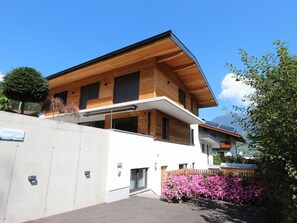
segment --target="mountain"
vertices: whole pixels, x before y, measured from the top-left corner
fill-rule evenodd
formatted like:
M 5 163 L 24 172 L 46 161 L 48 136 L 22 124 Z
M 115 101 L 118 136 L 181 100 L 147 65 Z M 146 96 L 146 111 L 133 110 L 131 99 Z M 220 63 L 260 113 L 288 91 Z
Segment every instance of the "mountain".
M 218 116 L 212 120 L 211 121 L 222 124 L 230 126 L 235 128 L 238 132 L 240 134 L 245 136 L 246 134 L 244 130 L 240 124 L 236 122 L 235 121 L 233 117 L 227 114 L 225 115 Z

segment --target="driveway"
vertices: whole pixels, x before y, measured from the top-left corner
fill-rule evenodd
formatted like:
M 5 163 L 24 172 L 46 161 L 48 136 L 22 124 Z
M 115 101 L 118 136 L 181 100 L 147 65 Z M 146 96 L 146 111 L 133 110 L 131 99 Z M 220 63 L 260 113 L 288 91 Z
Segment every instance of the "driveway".
M 157 199 L 141 197 L 131 197 L 131 198 L 108 204 L 101 204 L 82 209 L 61 214 L 29 222 L 31 223 L 100 223 L 140 223 L 184 223 L 203 223 L 207 222 L 216 223 L 228 222 L 243 223 L 266 223 L 266 210 L 262 207 L 236 205 L 220 201 L 214 201 L 206 199 L 201 199 L 185 204 L 174 204 L 161 201 Z

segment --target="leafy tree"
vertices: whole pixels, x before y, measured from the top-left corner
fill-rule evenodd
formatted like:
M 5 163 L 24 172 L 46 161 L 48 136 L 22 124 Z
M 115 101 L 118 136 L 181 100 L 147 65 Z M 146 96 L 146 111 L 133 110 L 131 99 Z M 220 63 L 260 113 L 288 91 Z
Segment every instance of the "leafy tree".
M 276 52 L 267 54 L 260 58 L 250 56 L 244 51 L 240 49 L 241 59 L 244 65 L 243 69 L 239 69 L 229 63 L 228 65 L 231 71 L 235 74 L 237 79 L 254 88 L 255 92 L 245 98 L 251 102 L 247 107 L 236 107 L 234 114 L 247 132 L 252 144 L 257 150 L 261 152 L 262 163 L 265 171 L 271 172 L 278 181 L 278 190 L 274 199 L 274 205 L 272 205 L 278 215 L 271 218 L 271 222 L 297 222 L 297 129 L 297 61 L 296 56 L 291 55 L 286 44 L 276 40 L 274 44 Z
M 41 102 L 45 100 L 49 93 L 49 85 L 47 80 L 41 76 L 41 74 L 33 68 L 25 67 L 20 67 L 14 69 L 5 75 L 3 79 L 3 94 L 8 98 L 13 100 L 22 101 L 21 111 L 22 115 L 24 112 L 25 102 Z
M 10 102 L 10 101 L 7 97 L 3 95 L 2 84 L 2 82 L 0 82 L 0 111 L 1 111 L 8 107 Z

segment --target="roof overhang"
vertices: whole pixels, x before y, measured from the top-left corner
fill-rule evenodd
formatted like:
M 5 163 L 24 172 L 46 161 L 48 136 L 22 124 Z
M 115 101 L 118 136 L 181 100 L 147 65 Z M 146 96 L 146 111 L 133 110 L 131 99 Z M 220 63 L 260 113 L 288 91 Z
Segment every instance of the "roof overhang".
M 200 133 L 199 138 L 202 140 L 210 144 L 212 148 L 220 148 L 220 141 L 216 140 L 215 138 L 210 135 L 206 134 L 201 134 Z
M 64 85 L 105 72 L 149 59 L 155 59 L 157 64 L 164 64 L 169 67 L 172 72 L 176 73 L 183 82 L 189 92 L 197 101 L 199 108 L 217 106 L 218 104 L 216 99 L 196 58 L 171 31 L 168 31 L 158 35 L 118 50 L 78 65 L 62 71 L 47 77 L 50 83 L 50 87 L 53 88 Z
M 245 141 L 243 137 L 239 134 L 234 133 L 227 131 L 217 128 L 207 125 L 203 124 L 199 124 L 199 127 L 206 129 L 207 129 L 217 132 L 227 135 L 231 136 L 232 137 L 237 141 L 245 143 Z
M 45 118 L 63 118 L 64 121 L 76 123 L 104 120 L 106 115 L 134 111 L 139 111 L 156 109 L 186 123 L 191 124 L 200 124 L 204 122 L 199 118 L 187 110 L 180 106 L 170 99 L 166 97 L 156 97 L 158 98 L 153 98 L 127 102 L 115 104 L 107 106 L 102 106 L 102 107 L 80 110 L 80 117 L 76 119 L 70 115 L 66 114 L 62 114 L 58 116 L 54 117 L 49 116 Z

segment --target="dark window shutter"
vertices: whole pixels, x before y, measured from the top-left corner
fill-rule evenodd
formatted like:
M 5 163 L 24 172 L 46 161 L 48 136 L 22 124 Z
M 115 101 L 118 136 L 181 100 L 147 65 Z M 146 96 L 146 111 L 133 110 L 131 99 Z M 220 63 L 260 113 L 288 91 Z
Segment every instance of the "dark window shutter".
M 139 72 L 135 72 L 137 73 L 134 73 L 122 76 L 115 78 L 114 87 L 114 103 L 118 103 L 136 100 L 138 100 L 139 96 L 139 76 L 140 76 Z
M 87 106 L 88 99 L 89 100 L 95 99 L 99 98 L 99 83 L 95 83 L 93 84 L 87 85 L 82 87 L 81 90 L 80 105 L 80 109 L 85 109 Z
M 67 99 L 68 91 L 63 91 L 65 92 L 62 92 L 54 94 L 54 98 L 59 98 L 64 102 L 62 103 L 66 105 L 67 101 Z

